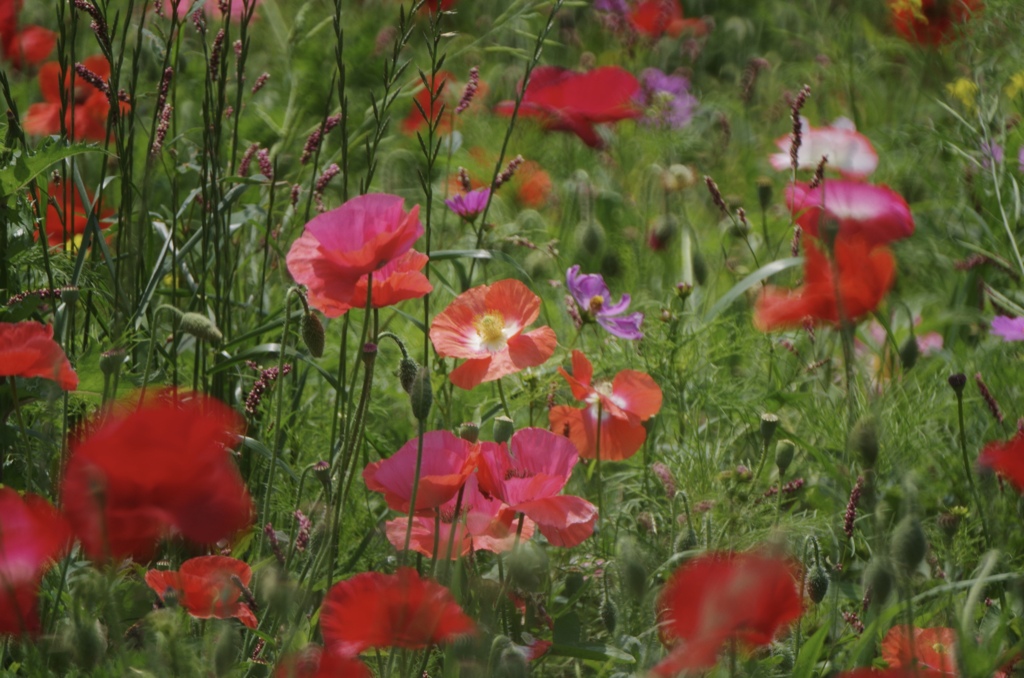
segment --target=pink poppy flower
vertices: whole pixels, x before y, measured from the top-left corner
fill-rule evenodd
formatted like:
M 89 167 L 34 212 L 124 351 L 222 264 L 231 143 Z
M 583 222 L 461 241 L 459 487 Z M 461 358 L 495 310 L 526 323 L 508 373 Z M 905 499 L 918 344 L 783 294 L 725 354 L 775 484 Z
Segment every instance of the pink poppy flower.
M 597 515 L 596 506 L 580 497 L 559 494 L 567 482 L 578 459 L 579 454 L 572 442 L 543 429 L 525 428 L 516 432 L 508 443 L 481 442 L 479 481 L 481 489 L 534 521 L 544 536 L 555 546 L 571 547 L 579 544 L 592 534 Z
M 590 147 L 600 148 L 605 145 L 593 125 L 641 117 L 643 113 L 634 101 L 640 90 L 640 83 L 631 73 L 617 66 L 604 66 L 585 73 L 581 73 L 554 66 L 537 67 L 532 74 L 519 109 L 519 115 L 537 118 L 545 129 L 573 132 Z M 497 104 L 496 113 L 511 116 L 515 102 L 507 101 Z
M 438 507 L 454 497 L 475 468 L 478 451 L 473 444 L 446 431 L 432 431 L 424 434 L 421 467 L 415 507 L 418 512 Z M 413 489 L 418 440 L 414 437 L 389 458 L 367 465 L 362 474 L 369 490 L 383 493 L 389 507 L 400 512 L 408 512 Z
M 856 131 L 852 121 L 840 117 L 829 126 L 817 128 L 810 126 L 806 118 L 801 117 L 802 143 L 798 150 L 798 169 L 814 171 L 823 156 L 828 158 L 827 167 L 839 171 L 844 177 L 852 179 L 863 179 L 874 171 L 878 164 L 878 156 L 869 139 Z M 781 152 L 771 156 L 769 160 L 774 169 L 784 171 L 791 169 L 791 158 L 790 154 L 791 140 L 790 134 L 777 138 L 775 143 Z
M 352 199 L 335 209 L 319 215 L 306 224 L 304 233 L 293 244 L 286 258 L 288 269 L 295 280 L 308 288 L 310 305 L 332 318 L 340 316 L 351 307 L 359 282 L 371 273 L 381 272 L 385 277 L 394 270 L 386 270 L 389 264 L 407 252 L 424 231 L 418 218 L 419 206 L 406 213 L 403 207 L 404 199 L 399 196 L 386 194 L 367 194 Z
M 593 381 L 593 366 L 582 352 L 574 350 L 572 356 L 572 376 L 559 367 L 560 372 L 569 384 L 575 398 L 586 403 L 582 410 L 564 405 L 553 407 L 549 414 L 552 431 L 571 440 L 584 458 L 595 458 L 597 453 L 597 415 L 599 402 L 601 407 L 601 428 L 600 451 L 602 459 L 617 461 L 627 459 L 638 451 L 646 439 L 646 430 L 643 423 L 659 411 L 662 403 L 662 391 L 648 374 L 631 370 L 620 371 L 612 381 Z
M 480 492 L 476 475 L 470 475 L 465 483 L 459 515 L 455 514 L 457 497 L 453 497 L 437 509 L 440 515 L 439 521 L 432 516 L 419 515 L 414 517 L 410 548 L 428 557 L 434 557 L 434 544 L 438 543 L 439 551 L 436 557 L 443 557 L 454 532 L 454 545 L 452 551 L 452 558 L 469 555 L 472 551 L 487 551 L 498 553 L 512 550 L 515 544 L 518 525 L 518 513 L 499 500 L 490 498 Z M 406 516 L 389 521 L 386 525 L 386 535 L 396 550 L 404 547 L 408 522 Z M 535 528 L 532 520 L 525 517 L 519 538 L 522 543 L 531 538 Z
M 914 220 L 907 202 L 896 192 L 884 185 L 873 185 L 839 179 L 826 181 L 816 188 L 810 188 L 808 184 L 794 184 L 787 187 L 786 194 L 787 203 L 798 224 L 810 235 L 819 236 L 819 223 L 824 218 L 831 218 L 839 222 L 839 238 L 859 238 L 872 247 L 911 236 L 915 229 Z
M 245 9 L 245 0 L 230 0 L 229 7 L 229 15 L 232 20 L 240 21 L 244 15 Z M 207 0 L 203 7 L 205 14 L 210 17 L 219 16 L 219 0 Z M 187 13 L 193 4 L 193 0 L 179 0 L 177 12 L 180 19 L 187 19 Z M 165 10 L 168 15 L 173 11 L 174 4 L 174 0 L 164 0 L 164 6 Z M 250 6 L 259 4 L 260 0 L 249 0 Z
M 538 318 L 541 299 L 522 283 L 512 278 L 469 289 L 455 299 L 444 311 L 435 317 L 429 334 L 435 349 L 441 357 L 463 358 L 465 362 L 450 373 L 452 383 L 461 388 L 469 390 L 484 382 L 493 381 L 526 368 L 541 365 L 553 354 L 557 339 L 553 330 L 546 326 L 524 333 L 525 328 Z

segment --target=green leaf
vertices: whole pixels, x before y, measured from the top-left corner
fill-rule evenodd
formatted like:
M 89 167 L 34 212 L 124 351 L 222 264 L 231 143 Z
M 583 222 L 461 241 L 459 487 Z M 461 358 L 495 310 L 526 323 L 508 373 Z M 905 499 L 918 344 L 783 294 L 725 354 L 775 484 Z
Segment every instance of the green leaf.
M 10 195 L 20 190 L 36 177 L 43 173 L 53 164 L 70 157 L 89 152 L 105 152 L 96 145 L 64 145 L 58 142 L 43 143 L 32 155 L 16 150 L 12 163 L 0 170 L 0 196 Z
M 431 252 L 430 257 L 432 261 L 453 260 L 463 258 L 486 260 L 498 260 L 510 265 L 524 278 L 528 281 L 532 282 L 532 278 L 522 267 L 517 260 L 504 252 L 497 250 L 473 249 L 467 249 L 465 250 L 442 250 Z
M 635 663 L 635 657 L 613 646 L 597 644 L 579 645 L 561 644 L 555 643 L 550 648 L 548 654 L 555 656 L 571 657 L 588 660 L 603 661 L 612 660 L 630 664 Z
M 705 317 L 705 322 L 709 322 L 713 319 L 752 287 L 772 276 L 787 269 L 800 265 L 803 261 L 803 257 L 792 257 L 775 261 L 765 265 L 747 276 L 722 296 L 708 312 Z
M 830 628 L 829 624 L 823 624 L 819 630 L 800 648 L 800 653 L 796 660 L 793 670 L 792 678 L 811 678 L 815 673 L 815 668 L 818 663 L 820 655 Z

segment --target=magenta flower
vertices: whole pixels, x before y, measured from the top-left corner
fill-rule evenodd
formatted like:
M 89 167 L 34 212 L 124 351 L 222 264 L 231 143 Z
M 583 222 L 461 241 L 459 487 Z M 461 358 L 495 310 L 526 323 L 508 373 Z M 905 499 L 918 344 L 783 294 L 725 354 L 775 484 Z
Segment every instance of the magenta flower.
M 640 340 L 644 335 L 640 328 L 644 317 L 643 313 L 639 312 L 625 315 L 631 301 L 630 294 L 624 294 L 616 304 L 612 302 L 608 287 L 600 274 L 580 274 L 580 265 L 575 265 L 568 269 L 566 276 L 567 286 L 574 300 L 578 304 L 581 316 L 584 321 L 595 321 L 611 334 L 620 338 L 631 340 Z
M 914 221 L 908 205 L 902 197 L 887 186 L 867 184 L 843 179 L 834 179 L 826 181 L 812 190 L 808 184 L 793 184 L 786 189 L 787 203 L 798 224 L 809 234 L 819 237 L 819 222 L 826 218 L 835 219 L 839 224 L 839 232 L 842 237 L 862 238 L 870 246 L 880 245 L 910 236 L 914 231 Z
M 1006 316 L 995 316 L 991 322 L 991 334 L 1002 337 L 1005 342 L 1016 341 L 1024 341 L 1024 317 L 1013 318 Z
M 828 158 L 828 166 L 837 170 L 846 178 L 855 179 L 862 179 L 872 173 L 878 165 L 878 156 L 869 139 L 856 131 L 851 121 L 845 118 L 839 118 L 830 126 L 817 128 L 811 127 L 805 118 L 801 118 L 802 143 L 798 151 L 798 170 L 814 170 L 823 156 Z M 791 140 L 790 134 L 777 138 L 775 143 L 781 152 L 771 156 L 769 160 L 775 170 L 784 171 L 791 169 L 791 158 L 790 154 Z
M 445 201 L 445 205 L 467 222 L 473 223 L 476 219 L 485 209 L 491 192 L 491 188 L 481 188 L 470 191 L 464 195 L 462 194 L 457 194 Z

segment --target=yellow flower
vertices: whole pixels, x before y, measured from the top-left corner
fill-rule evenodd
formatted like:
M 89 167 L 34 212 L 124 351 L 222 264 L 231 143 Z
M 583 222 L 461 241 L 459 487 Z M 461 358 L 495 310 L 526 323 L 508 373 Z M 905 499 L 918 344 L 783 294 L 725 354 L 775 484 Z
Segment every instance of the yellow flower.
M 1024 90 L 1024 71 L 1020 71 L 1012 75 L 1007 85 L 1005 86 L 1004 91 L 1007 97 L 1011 99 L 1016 99 Z
M 955 81 L 946 85 L 946 88 L 950 95 L 959 100 L 967 110 L 972 111 L 975 109 L 975 100 L 979 90 L 978 86 L 972 81 L 966 78 L 960 78 Z

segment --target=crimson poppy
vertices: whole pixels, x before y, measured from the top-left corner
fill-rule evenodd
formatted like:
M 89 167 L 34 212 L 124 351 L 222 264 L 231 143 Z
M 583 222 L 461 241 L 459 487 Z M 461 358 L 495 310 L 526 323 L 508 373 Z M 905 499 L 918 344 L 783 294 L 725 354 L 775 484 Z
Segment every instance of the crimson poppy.
M 319 215 L 306 224 L 304 233 L 293 244 L 286 258 L 288 269 L 295 280 L 308 288 L 310 304 L 329 317 L 338 317 L 352 307 L 360 280 L 364 284 L 361 305 L 365 304 L 367 275 L 380 272 L 386 277 L 397 272 L 398 262 L 393 269 L 384 271 L 388 265 L 407 253 L 424 231 L 418 218 L 419 206 L 415 205 L 409 213 L 404 210 L 404 199 L 399 196 L 386 194 L 366 194 L 352 199 L 335 209 Z M 425 285 L 421 280 L 409 291 L 404 284 L 395 286 L 402 290 L 401 294 L 385 285 L 380 301 L 414 298 Z M 418 273 L 408 268 L 416 264 L 414 258 L 400 265 L 408 266 L 404 273 Z
M 6 0 L 0 4 L 0 42 L 7 60 L 16 67 L 33 66 L 43 62 L 48 57 L 56 43 L 56 33 L 35 25 L 18 30 L 18 15 L 23 4 L 21 0 Z
M 297 652 L 286 655 L 279 661 L 274 673 L 274 678 L 372 678 L 372 674 L 367 666 L 357 659 L 342 656 L 332 652 L 325 652 L 319 646 L 311 644 Z
M 646 439 L 646 430 L 643 423 L 659 411 L 662 403 L 662 390 L 648 374 L 632 370 L 622 370 L 610 381 L 593 382 L 593 366 L 582 352 L 574 350 L 572 356 L 572 376 L 560 367 L 560 372 L 569 384 L 575 398 L 586 403 L 582 409 L 560 404 L 549 411 L 551 430 L 572 440 L 582 457 L 590 459 L 597 457 L 597 420 L 599 405 L 601 412 L 600 452 L 602 459 L 617 461 L 627 459 L 638 451 Z
M 475 632 L 475 624 L 461 609 L 448 589 L 431 580 L 422 579 L 413 568 L 400 568 L 393 576 L 377 572 L 363 573 L 334 585 L 327 594 L 320 613 L 320 625 L 327 651 L 345 657 L 353 657 L 370 648 L 395 647 L 415 649 L 446 642 Z
M 53 327 L 32 321 L 23 321 L 16 323 L 0 322 L 0 377 L 40 377 L 56 382 L 62 390 L 72 391 L 77 388 L 78 378 L 62 348 L 53 339 Z
M 53 560 L 61 556 L 70 541 L 70 530 L 65 520 L 49 502 L 34 494 L 19 495 L 14 489 L 3 487 L 0 491 L 0 634 L 21 635 L 40 631 L 36 607 L 39 586 L 43 575 Z
M 876 151 L 868 138 L 857 132 L 853 122 L 845 118 L 838 119 L 828 126 L 815 128 L 810 126 L 806 118 L 801 117 L 801 144 L 798 150 L 798 170 L 815 170 L 823 157 L 827 158 L 827 167 L 835 169 L 845 177 L 852 179 L 862 179 L 871 174 L 876 168 L 879 160 Z M 784 171 L 791 169 L 792 161 L 790 153 L 793 138 L 788 134 L 778 138 L 775 143 L 781 152 L 772 155 L 769 160 L 775 170 Z
M 566 484 L 579 457 L 578 451 L 568 439 L 539 428 L 525 428 L 516 432 L 508 443 L 481 442 L 479 481 L 481 489 L 534 521 L 544 536 L 555 546 L 570 547 L 577 545 L 592 535 L 598 512 L 593 504 L 577 496 L 559 494 Z
M 438 507 L 456 495 L 476 466 L 477 450 L 473 444 L 446 431 L 431 431 L 423 435 L 421 465 L 416 500 L 416 510 L 421 511 Z M 387 459 L 368 464 L 362 473 L 368 489 L 383 493 L 389 507 L 399 512 L 409 512 L 412 494 L 419 440 L 415 437 Z
M 868 184 L 849 180 L 835 179 L 826 181 L 813 188 L 808 184 L 791 184 L 786 190 L 787 204 L 797 223 L 810 235 L 819 237 L 819 229 L 822 221 L 831 219 L 838 223 L 838 238 L 860 238 L 870 246 L 880 245 L 912 235 L 916 226 L 909 207 L 904 198 L 887 186 Z
M 541 299 L 519 280 L 507 279 L 492 284 L 471 288 L 459 296 L 442 312 L 436 316 L 431 326 L 429 335 L 436 351 L 442 357 L 462 358 L 466 361 L 450 373 L 453 385 L 469 390 L 484 382 L 493 381 L 526 368 L 541 365 L 553 354 L 557 339 L 553 330 L 546 326 L 524 333 L 525 328 L 538 319 Z
M 887 0 L 895 30 L 905 39 L 911 42 L 932 45 L 939 45 L 954 38 L 959 26 L 983 9 L 982 0 Z
M 75 77 L 74 90 L 70 95 L 71 103 L 65 112 L 65 126 L 71 140 L 103 141 L 107 140 L 107 123 L 110 107 L 108 95 L 82 77 Z M 66 82 L 62 85 L 60 66 L 57 62 L 48 62 L 40 68 L 38 78 L 44 102 L 30 105 L 22 122 L 26 133 L 39 136 L 61 133 L 61 88 L 70 89 Z M 110 65 L 103 56 L 97 55 L 85 58 L 83 65 L 104 81 L 110 80 Z M 120 104 L 124 109 L 127 104 Z
M 643 112 L 634 101 L 641 88 L 636 76 L 617 66 L 599 67 L 584 74 L 554 66 L 543 66 L 533 70 L 519 109 L 519 115 L 537 118 L 545 129 L 572 132 L 592 148 L 601 148 L 605 145 L 595 128 L 595 124 L 638 118 Z M 515 102 L 507 101 L 498 104 L 495 111 L 503 115 L 511 115 Z
M 806 242 L 804 286 L 792 291 L 780 291 L 774 288 L 766 288 L 757 302 L 754 317 L 755 326 L 762 331 L 800 327 L 806 322 L 838 324 L 838 316 L 835 291 L 830 261 L 810 242 Z M 836 265 L 839 271 L 839 286 L 844 314 L 849 321 L 856 321 L 877 307 L 894 282 L 895 266 L 892 254 L 884 247 L 872 247 L 862 238 L 838 238 L 835 243 Z
M 159 539 L 176 533 L 193 542 L 210 545 L 249 526 L 252 521 L 251 499 L 229 452 L 244 429 L 242 418 L 224 404 L 203 395 L 164 393 L 126 412 L 110 412 L 100 417 L 79 440 L 73 442 L 61 492 L 63 508 L 86 553 L 94 560 L 132 558 L 143 563 L 151 559 Z
M 240 600 L 243 591 L 241 586 L 248 587 L 252 577 L 251 567 L 243 561 L 225 556 L 212 555 L 192 558 L 183 562 L 178 571 L 149 570 L 145 576 L 146 582 L 164 602 L 168 591 L 173 593 L 178 604 L 192 616 L 201 619 L 217 618 L 222 619 L 236 618 L 249 628 L 257 628 L 257 619 L 248 605 Z
M 898 625 L 890 628 L 883 639 L 881 647 L 882 658 L 887 662 L 890 668 L 935 671 L 938 675 L 949 676 L 958 676 L 955 648 L 957 639 L 955 630 L 947 627 L 929 628 L 913 628 L 909 636 L 907 626 Z
M 977 463 L 981 466 L 989 468 L 999 473 L 1008 479 L 1019 492 L 1024 492 L 1024 435 L 1017 434 L 1007 442 L 992 442 L 987 444 L 978 458 Z
M 630 23 L 637 32 L 653 38 L 659 38 L 665 35 L 677 37 L 688 31 L 698 36 L 705 35 L 708 31 L 706 23 L 700 19 L 685 19 L 679 0 L 642 0 L 631 9 L 629 16 Z
M 803 611 L 802 598 L 796 582 L 796 567 L 790 562 L 754 553 L 707 553 L 678 568 L 660 594 L 658 606 L 663 620 L 663 633 L 675 645 L 670 655 L 653 669 L 658 676 L 673 676 L 684 670 L 705 669 L 714 665 L 718 653 L 728 641 L 735 640 L 750 646 L 761 646 L 771 642 L 779 630 L 800 617 Z

